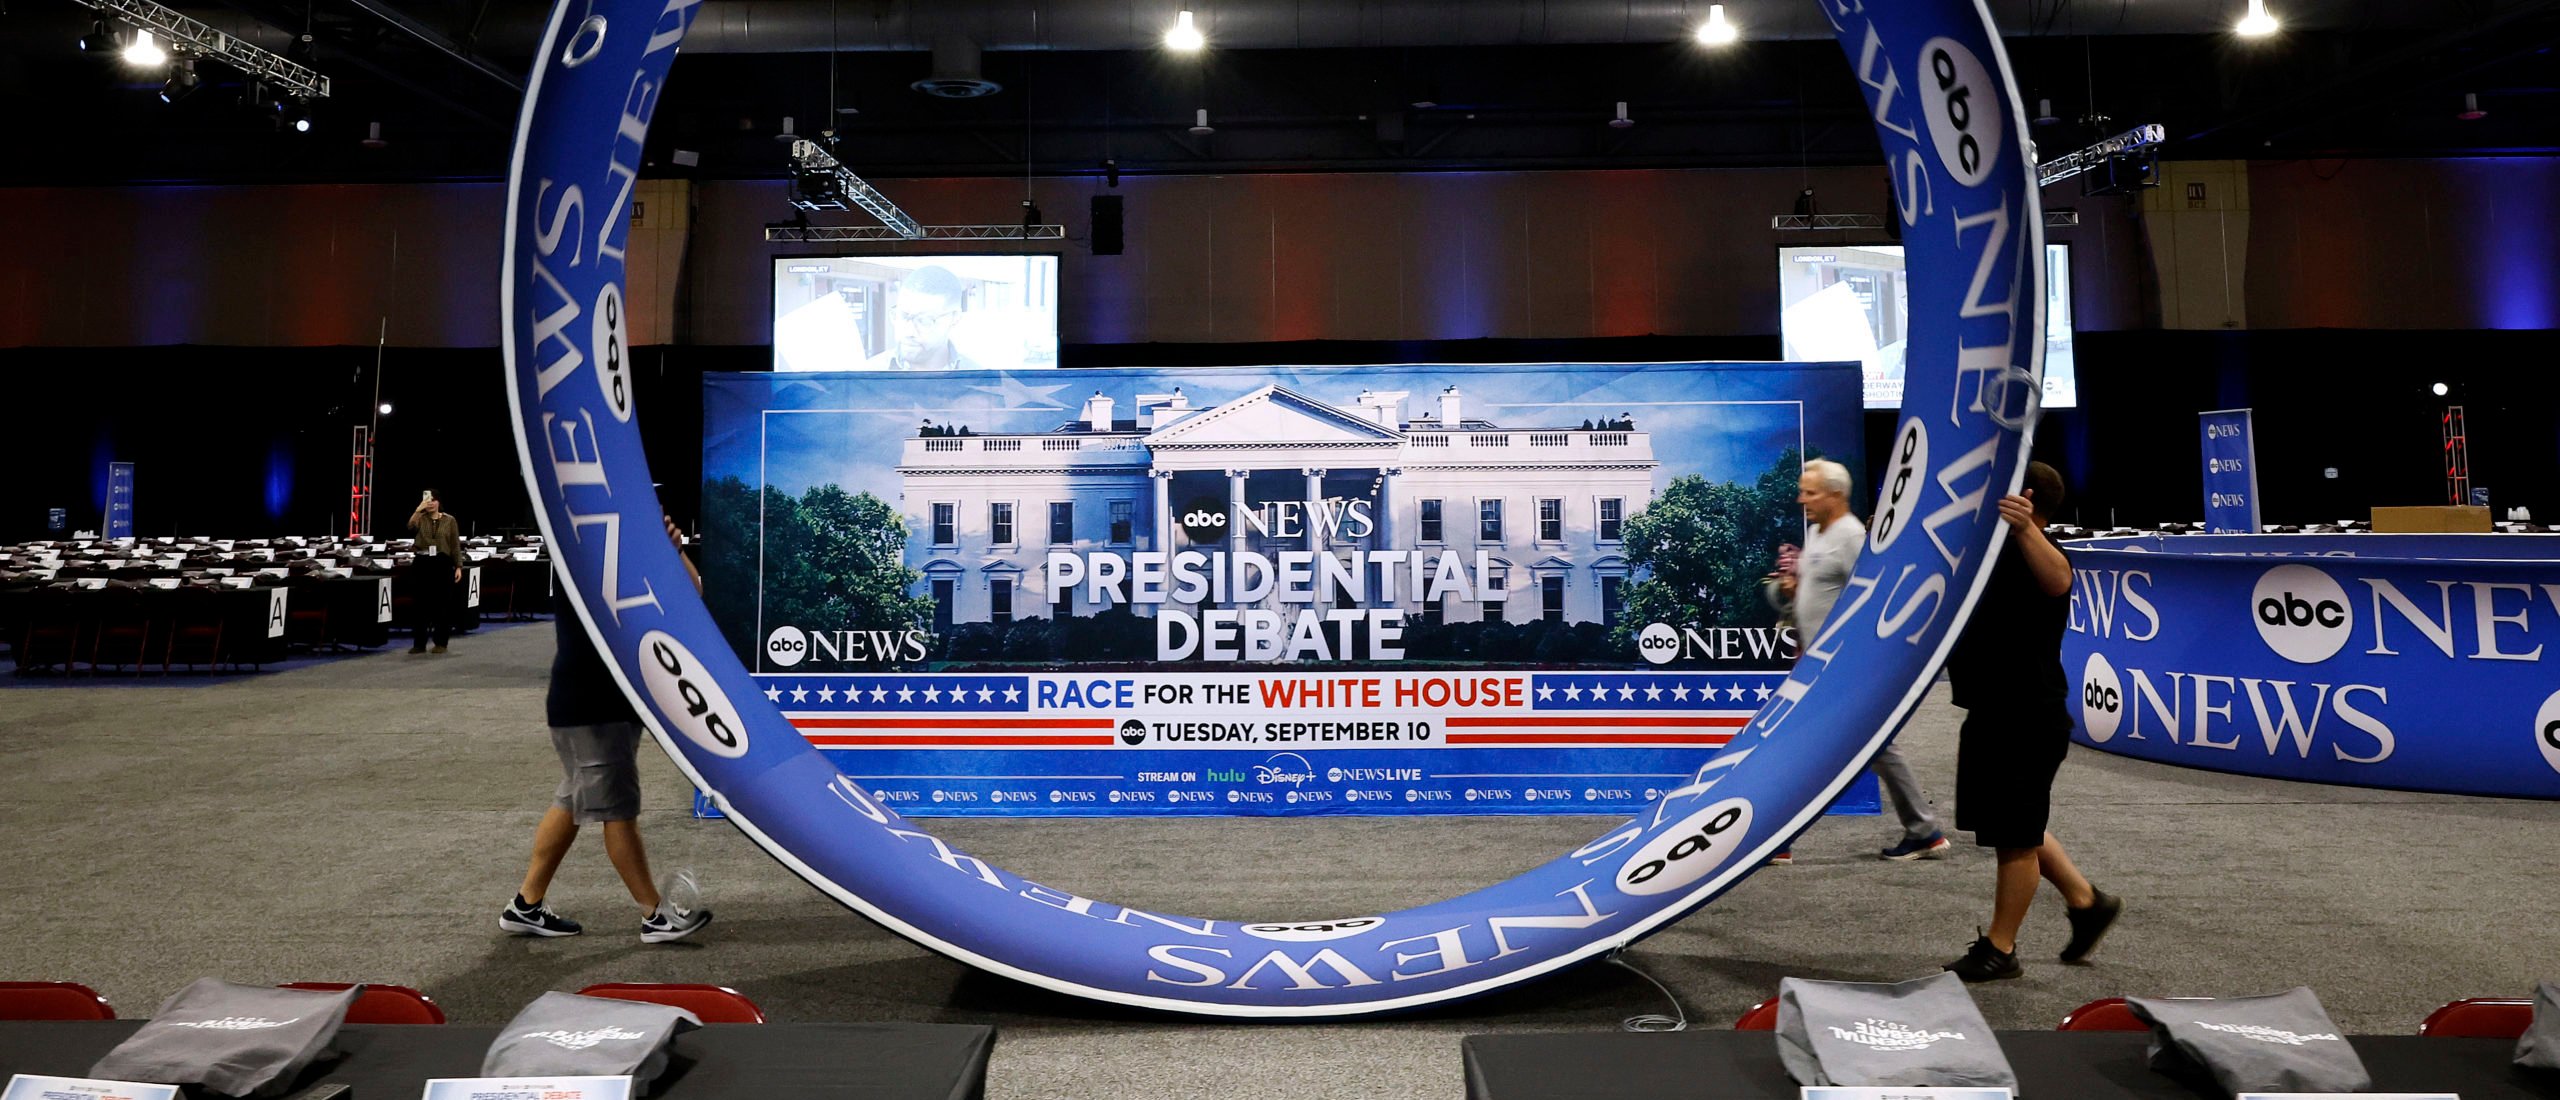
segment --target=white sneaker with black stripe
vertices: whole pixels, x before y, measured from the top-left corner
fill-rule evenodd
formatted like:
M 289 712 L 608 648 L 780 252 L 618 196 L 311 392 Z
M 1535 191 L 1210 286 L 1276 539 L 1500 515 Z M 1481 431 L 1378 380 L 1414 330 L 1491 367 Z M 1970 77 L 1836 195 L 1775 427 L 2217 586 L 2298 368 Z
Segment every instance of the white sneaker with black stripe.
M 511 934 L 546 937 L 561 937 L 577 935 L 582 932 L 582 925 L 552 912 L 544 903 L 527 903 L 519 894 L 502 913 L 498 919 L 499 928 Z
M 662 901 L 656 910 L 643 920 L 640 941 L 651 944 L 672 942 L 685 938 L 709 923 L 713 913 L 707 908 L 680 909 L 670 902 Z

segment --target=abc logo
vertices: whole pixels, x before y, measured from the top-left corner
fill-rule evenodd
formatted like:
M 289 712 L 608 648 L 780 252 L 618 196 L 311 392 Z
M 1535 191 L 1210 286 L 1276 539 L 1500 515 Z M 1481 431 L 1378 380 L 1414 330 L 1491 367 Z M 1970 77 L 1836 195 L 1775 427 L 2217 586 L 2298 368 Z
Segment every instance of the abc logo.
M 1227 537 L 1230 520 L 1223 503 L 1206 499 L 1194 501 L 1178 518 L 1178 523 L 1190 541 L 1196 544 L 1213 542 Z
M 1894 467 L 1883 485 L 1884 496 L 1871 526 L 1869 548 L 1871 552 L 1882 552 L 1896 540 L 1905 526 L 1908 513 L 1916 507 L 1921 486 L 1917 483 L 1928 465 L 1928 445 L 1924 425 L 1915 417 L 1906 420 L 1896 434 Z
M 1145 726 L 1141 721 L 1132 718 L 1121 723 L 1117 734 L 1123 744 L 1133 746 L 1141 744 L 1145 738 Z
M 2273 652 L 2297 664 L 2311 664 L 2324 661 L 2338 653 L 2352 634 L 2352 612 L 2346 591 L 2324 571 L 2305 565 L 2283 565 L 2268 570 L 2256 583 L 2251 598 L 2252 618 L 2262 639 Z
M 1644 627 L 1637 637 L 1637 647 L 1641 656 L 1650 663 L 1660 665 L 1676 660 L 1680 656 L 1681 641 L 1677 631 L 1667 623 L 1655 622 Z
M 1382 917 L 1363 917 L 1339 920 L 1261 923 L 1241 926 L 1244 932 L 1260 938 L 1288 942 L 1314 942 L 1343 939 L 1377 928 L 1383 924 Z
M 2556 771 L 2560 771 L 2560 693 L 2554 693 L 2541 705 L 2534 721 L 2538 746 L 2547 763 Z
M 785 625 L 776 628 L 769 634 L 765 644 L 765 657 L 771 664 L 783 667 L 798 666 L 809 654 L 809 644 L 804 632 L 797 627 Z
M 2081 705 L 2084 728 L 2092 742 L 2103 744 L 2117 733 L 2123 717 L 2123 692 L 2118 674 L 2102 654 L 2092 653 L 2084 668 Z
M 1923 108 L 1939 159 L 1958 184 L 1967 188 L 1979 186 L 1989 178 L 2002 136 L 2002 114 L 2005 106 L 1981 61 L 1962 44 L 1943 36 L 1924 43 L 1921 50 L 1935 95 L 1923 95 Z

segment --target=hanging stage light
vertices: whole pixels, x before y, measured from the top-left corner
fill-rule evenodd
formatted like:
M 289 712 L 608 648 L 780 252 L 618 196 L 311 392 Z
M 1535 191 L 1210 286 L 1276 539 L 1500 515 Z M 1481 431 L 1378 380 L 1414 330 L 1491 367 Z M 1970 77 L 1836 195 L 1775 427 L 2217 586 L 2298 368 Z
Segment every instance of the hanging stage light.
M 1702 46 L 1719 47 L 1732 44 L 1739 39 L 1738 29 L 1728 21 L 1724 4 L 1710 4 L 1706 21 L 1700 25 L 1696 33 L 1696 39 Z
M 101 19 L 94 22 L 91 30 L 78 40 L 79 49 L 85 52 L 110 52 L 118 47 L 117 36 L 110 29 L 106 21 Z
M 196 90 L 200 85 L 200 78 L 193 59 L 179 59 L 158 95 L 162 102 L 173 104 Z
M 126 63 L 140 67 L 156 67 L 167 62 L 168 54 L 155 40 L 151 32 L 138 29 L 131 44 L 126 47 L 121 56 Z
M 172 52 L 190 59 L 212 59 L 240 72 L 246 78 L 269 85 L 278 92 L 306 99 L 324 98 L 331 94 L 331 80 L 301 62 L 282 56 L 154 0 L 72 0 L 104 15 L 80 41 L 83 49 L 104 50 L 123 45 L 122 58 L 129 64 L 148 69 L 168 63 Z M 134 28 L 129 43 L 123 41 L 118 25 Z
M 2267 9 L 2265 0 L 2249 0 L 2247 12 L 2235 25 L 2236 33 L 2248 37 L 2261 37 L 2273 34 L 2280 29 L 2280 23 Z
M 1164 40 L 1166 47 L 1177 52 L 1195 52 L 1205 47 L 1205 35 L 1195 26 L 1193 10 L 1184 9 L 1177 12 L 1177 23 L 1165 33 Z

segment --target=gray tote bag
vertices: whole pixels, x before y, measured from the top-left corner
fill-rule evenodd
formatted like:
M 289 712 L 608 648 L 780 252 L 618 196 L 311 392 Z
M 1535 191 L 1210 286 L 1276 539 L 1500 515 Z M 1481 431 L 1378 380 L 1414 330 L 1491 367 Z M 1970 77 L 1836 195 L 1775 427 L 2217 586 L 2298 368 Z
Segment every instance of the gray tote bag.
M 2548 1070 L 2560 1070 L 2560 985 L 2546 981 L 2538 983 L 2533 1005 L 2533 1019 L 2517 1043 L 2513 1061 L 2518 1066 Z
M 200 1086 L 211 1092 L 232 1097 L 272 1097 L 289 1089 L 298 1075 L 325 1051 L 362 987 L 326 992 L 241 985 L 204 977 L 163 1002 L 149 1022 L 95 1063 L 89 1074 L 103 1079 Z
M 2345 1039 L 2309 988 L 2301 987 L 2280 994 L 2231 998 L 2127 998 L 2128 1009 L 2152 1026 L 2151 1068 L 2176 1077 L 2207 1078 L 2228 1095 L 2250 1092 L 2346 1093 L 2368 1090 L 2372 1081 L 2355 1050 Z
M 518 1013 L 503 1029 L 483 1060 L 483 1077 L 584 1076 L 632 1076 L 634 1096 L 642 1094 L 666 1066 L 668 1046 L 676 1034 L 700 1027 L 701 1021 L 691 1012 L 669 1006 L 548 991 Z
M 1795 1082 L 1807 1086 L 2016 1087 L 2016 1078 L 1991 1031 L 1960 979 L 1943 971 L 1926 978 L 1896 984 L 1828 982 L 1788 978 L 1781 981 L 1776 1036 L 1780 1059 Z

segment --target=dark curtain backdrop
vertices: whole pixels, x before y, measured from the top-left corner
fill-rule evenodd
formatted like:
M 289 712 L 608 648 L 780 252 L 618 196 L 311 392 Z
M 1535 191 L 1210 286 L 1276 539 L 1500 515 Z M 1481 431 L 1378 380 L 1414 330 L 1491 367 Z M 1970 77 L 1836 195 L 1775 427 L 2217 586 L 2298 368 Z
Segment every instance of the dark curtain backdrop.
M 2467 406 L 2474 483 L 2491 489 L 2496 510 L 2526 504 L 2542 522 L 2560 522 L 2560 371 L 2560 331 L 2295 331 L 2262 332 L 2083 332 L 2078 344 L 2084 408 L 2048 413 L 2035 452 L 2063 470 L 2075 496 L 2064 517 L 2093 525 L 2200 519 L 2196 412 L 2249 405 L 2257 410 L 2261 491 L 2271 523 L 2361 518 L 2372 505 L 2443 502 L 2439 416 L 2448 402 Z M 0 375 L 11 379 L 0 427 L 19 457 L 15 476 L 0 480 L 0 541 L 42 537 L 46 508 L 67 508 L 73 528 L 98 527 L 108 461 L 137 461 L 140 533 L 248 536 L 342 531 L 351 427 L 366 420 L 374 376 L 373 348 L 0 349 Z M 482 534 L 530 528 L 495 349 L 391 349 L 383 361 L 384 398 L 394 403 L 379 446 L 377 533 L 395 533 L 422 486 L 438 488 L 455 514 Z M 1779 353 L 1773 336 L 1526 340 L 1083 345 L 1064 349 L 1068 367 L 1297 363 L 1619 361 L 1771 359 Z M 692 527 L 699 480 L 701 374 L 766 368 L 766 346 L 639 348 L 634 354 L 643 437 L 668 510 Z M 1884 462 L 1893 414 L 1868 414 L 1870 461 Z M 2439 399 L 2426 388 L 2441 379 L 2454 393 Z M 1857 490 L 1867 500 L 1874 470 Z

